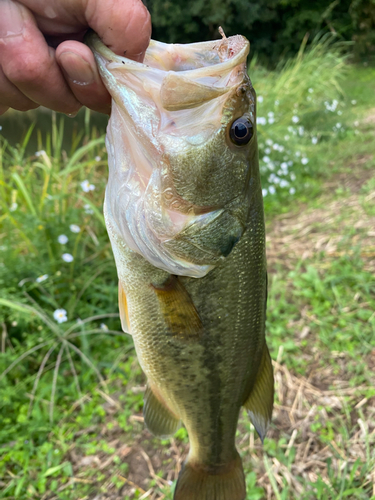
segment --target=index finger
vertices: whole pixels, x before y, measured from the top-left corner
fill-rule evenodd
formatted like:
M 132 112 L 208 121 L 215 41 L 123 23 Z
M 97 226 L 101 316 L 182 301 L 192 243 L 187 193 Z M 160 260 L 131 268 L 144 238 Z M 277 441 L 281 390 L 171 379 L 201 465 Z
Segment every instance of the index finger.
M 141 0 L 106 0 L 104 3 L 97 0 L 88 0 L 85 16 L 89 26 L 96 32 L 102 40 L 104 44 L 117 54 L 140 62 L 143 61 L 144 55 L 150 41 L 151 33 L 151 18 L 147 9 Z

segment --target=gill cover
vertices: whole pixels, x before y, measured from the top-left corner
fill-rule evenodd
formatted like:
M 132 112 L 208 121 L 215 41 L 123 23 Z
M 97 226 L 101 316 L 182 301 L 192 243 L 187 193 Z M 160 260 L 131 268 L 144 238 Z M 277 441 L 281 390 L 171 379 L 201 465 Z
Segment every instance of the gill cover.
M 228 255 L 245 230 L 249 197 L 249 168 L 246 151 L 231 142 L 229 132 L 231 123 L 245 113 L 249 122 L 255 122 L 254 95 L 245 65 L 250 43 L 243 37 L 237 36 L 214 41 L 185 45 L 172 45 L 151 41 L 143 64 L 116 55 L 105 46 L 95 34 L 91 32 L 86 40 L 94 54 L 103 80 L 112 98 L 112 111 L 108 126 L 106 143 L 108 152 L 109 176 L 105 199 L 105 209 L 108 231 L 113 231 L 134 251 L 140 254 L 154 266 L 175 275 L 202 277 Z

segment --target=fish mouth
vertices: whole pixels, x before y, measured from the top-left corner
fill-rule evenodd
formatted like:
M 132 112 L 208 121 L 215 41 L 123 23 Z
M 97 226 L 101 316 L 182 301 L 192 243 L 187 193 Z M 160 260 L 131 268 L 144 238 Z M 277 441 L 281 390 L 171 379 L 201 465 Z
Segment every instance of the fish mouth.
M 115 54 L 103 44 L 97 35 L 91 31 L 84 39 L 93 52 L 103 81 L 112 97 L 112 110 L 107 132 L 107 146 L 110 172 L 105 201 L 107 220 L 112 219 L 111 225 L 130 249 L 140 254 L 153 265 L 172 274 L 194 277 L 203 277 L 224 258 L 228 255 L 244 231 L 243 226 L 227 209 L 228 199 L 220 206 L 195 204 L 182 197 L 176 190 L 168 161 L 169 154 L 178 152 L 182 142 L 184 147 L 203 145 L 222 127 L 224 105 L 247 77 L 246 60 L 249 50 L 249 42 L 240 35 L 219 40 L 183 45 L 150 41 L 143 64 Z M 224 221 L 228 228 L 228 234 L 222 234 L 219 227 Z M 208 243 L 200 239 L 199 234 L 205 234 Z

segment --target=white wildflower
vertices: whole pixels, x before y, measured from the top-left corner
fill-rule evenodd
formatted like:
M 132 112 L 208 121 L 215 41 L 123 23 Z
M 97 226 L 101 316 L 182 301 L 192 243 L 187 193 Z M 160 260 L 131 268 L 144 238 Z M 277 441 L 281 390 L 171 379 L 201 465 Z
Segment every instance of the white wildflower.
M 84 212 L 87 214 L 93 214 L 94 212 L 90 205 L 86 204 L 84 206 Z
M 308 164 L 309 161 L 308 158 L 305 157 L 301 159 L 301 163 L 304 165 Z
M 81 187 L 84 192 L 94 191 L 95 187 L 92 183 L 91 185 L 88 180 L 83 180 L 85 181 L 81 182 Z
M 301 152 L 300 151 L 296 151 L 295 154 L 295 156 L 300 157 L 301 156 Z
M 67 321 L 67 311 L 64 309 L 58 309 L 54 311 L 53 316 L 54 318 L 58 323 L 62 323 Z
M 13 212 L 18 208 L 18 204 L 15 202 L 13 202 L 9 209 L 9 211 Z
M 100 329 L 104 331 L 108 331 L 108 326 L 106 324 L 102 323 L 100 325 Z
M 268 122 L 271 126 L 274 122 L 275 124 L 275 119 L 272 117 L 271 116 L 268 120 Z
M 318 142 L 318 138 L 316 137 L 312 137 L 312 144 L 316 145 Z
M 271 139 L 267 139 L 265 142 L 268 146 L 272 146 L 273 145 L 273 141 Z
M 64 253 L 62 256 L 62 258 L 65 262 L 70 263 L 74 260 L 74 257 L 70 254 L 68 253 Z
M 35 156 L 38 157 L 43 156 L 41 155 L 46 155 L 46 151 L 45 150 L 41 150 L 36 152 L 35 151 Z
M 39 283 L 40 283 L 48 279 L 49 275 L 47 274 L 43 274 L 45 275 L 42 275 L 37 278 L 36 277 L 36 282 Z
M 66 235 L 62 234 L 58 236 L 58 242 L 63 245 L 67 243 L 68 241 L 68 237 Z
M 285 135 L 284 138 L 284 140 L 288 141 L 290 138 L 290 136 L 289 135 Z
M 264 188 L 263 187 L 262 192 L 263 197 L 264 197 L 268 194 L 268 190 Z
M 359 121 L 357 120 L 355 121 L 354 122 L 354 126 L 357 127 L 359 126 Z
M 267 155 L 271 153 L 272 149 L 271 151 L 271 148 L 267 147 L 265 150 L 265 152 Z
M 342 127 L 342 124 L 338 122 L 337 124 L 336 122 L 336 128 L 339 129 Z
M 268 111 L 268 116 L 269 118 L 273 118 L 274 116 L 274 112 L 270 111 L 269 113 Z
M 289 182 L 284 179 L 283 178 L 280 182 L 280 187 L 282 188 L 287 187 L 289 186 Z
M 292 166 L 294 162 L 291 160 L 290 160 L 287 162 L 289 167 L 291 167 Z
M 275 106 L 278 106 L 279 104 L 279 100 L 275 100 Z
M 71 232 L 75 233 L 79 233 L 81 230 L 79 226 L 74 224 L 71 224 L 69 227 Z
M 286 162 L 282 162 L 280 166 L 282 170 L 287 171 L 288 169 L 288 164 Z
M 290 174 L 290 179 L 293 181 L 297 180 L 296 179 L 296 175 L 293 173 Z
M 101 157 L 100 156 L 96 156 L 95 159 L 95 161 L 99 162 L 101 159 Z
M 299 117 L 297 115 L 293 115 L 292 120 L 293 123 L 298 123 L 299 121 Z
M 268 163 L 271 161 L 269 157 L 267 156 L 265 156 L 262 158 L 263 162 Z
M 257 119 L 257 123 L 260 125 L 266 125 L 267 123 L 267 121 L 265 117 L 258 117 Z
M 313 93 L 314 91 L 314 89 L 313 88 L 309 88 L 308 91 L 309 93 Z
M 294 187 L 292 187 L 289 189 L 289 193 L 292 195 L 294 195 L 296 191 Z
M 304 134 L 304 128 L 303 126 L 299 126 L 298 128 L 298 132 L 300 136 L 303 136 Z
M 340 110 L 336 113 L 340 116 L 342 115 L 342 111 Z
M 274 186 L 269 186 L 269 189 L 268 190 L 271 195 L 275 194 L 276 192 L 276 190 Z
M 257 98 L 257 101 L 260 103 L 262 103 L 264 99 L 263 96 L 259 95 Z
M 351 100 L 351 104 L 354 105 L 358 104 L 357 103 L 357 101 L 355 100 Z

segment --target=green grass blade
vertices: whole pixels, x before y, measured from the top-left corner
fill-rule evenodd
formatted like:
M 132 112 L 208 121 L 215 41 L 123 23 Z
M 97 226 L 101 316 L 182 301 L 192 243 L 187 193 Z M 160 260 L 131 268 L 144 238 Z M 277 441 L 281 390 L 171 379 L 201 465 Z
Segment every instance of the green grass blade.
M 12 177 L 16 183 L 22 193 L 27 204 L 31 212 L 34 216 L 37 216 L 37 213 L 32 201 L 31 197 L 23 181 L 19 175 L 18 173 L 14 173 L 13 172 Z

